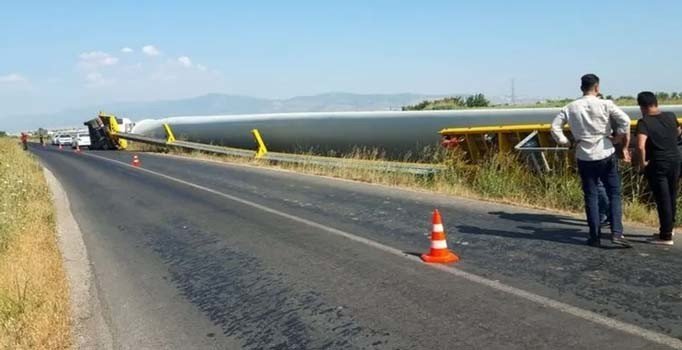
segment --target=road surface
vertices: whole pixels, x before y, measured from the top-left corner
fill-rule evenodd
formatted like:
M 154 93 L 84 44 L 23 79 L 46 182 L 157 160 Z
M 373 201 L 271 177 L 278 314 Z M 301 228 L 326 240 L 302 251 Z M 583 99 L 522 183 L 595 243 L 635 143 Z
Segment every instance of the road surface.
M 582 221 L 546 212 L 287 172 L 140 153 L 141 169 L 130 167 L 131 153 L 86 151 L 80 154 L 51 147 L 31 147 L 42 163 L 54 173 L 68 193 L 71 209 L 83 233 L 107 323 L 116 348 L 129 349 L 551 349 L 653 349 L 682 348 L 682 252 L 679 246 L 668 248 L 637 244 L 631 249 L 596 249 L 583 245 L 587 231 Z M 437 268 L 419 262 L 415 255 L 429 249 L 430 212 L 436 207 L 442 212 L 449 245 L 463 259 L 453 267 Z M 629 228 L 628 233 L 639 239 L 651 232 Z

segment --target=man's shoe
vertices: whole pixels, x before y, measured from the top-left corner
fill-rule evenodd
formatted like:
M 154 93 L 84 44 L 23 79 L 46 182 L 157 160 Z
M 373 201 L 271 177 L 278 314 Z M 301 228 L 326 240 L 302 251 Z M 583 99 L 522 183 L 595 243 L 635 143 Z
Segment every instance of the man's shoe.
M 660 233 L 654 233 L 652 234 L 653 238 L 660 238 Z M 674 230 L 671 234 L 672 238 L 673 237 L 675 236 L 675 232 Z
M 589 238 L 586 242 L 587 245 L 594 247 L 601 247 L 601 242 L 599 238 Z
M 625 238 L 623 234 L 619 234 L 617 235 L 612 235 L 611 242 L 612 240 L 612 243 L 624 246 L 629 247 L 631 246 L 630 242 Z
M 668 240 L 663 240 L 659 238 L 652 238 L 647 241 L 648 243 L 658 245 L 665 245 L 670 246 L 674 245 L 674 241 L 672 239 Z

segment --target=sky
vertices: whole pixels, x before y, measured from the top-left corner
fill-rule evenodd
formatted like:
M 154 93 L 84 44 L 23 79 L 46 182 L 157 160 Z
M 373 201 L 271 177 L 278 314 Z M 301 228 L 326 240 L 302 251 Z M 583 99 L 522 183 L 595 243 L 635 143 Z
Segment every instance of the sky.
M 489 96 L 509 96 L 512 77 L 515 81 L 517 97 L 575 97 L 580 75 L 591 71 L 601 76 L 605 94 L 631 95 L 640 90 L 682 91 L 682 0 L 618 1 L 501 1 L 376 1 L 368 0 L 318 1 L 187 1 L 176 4 L 170 1 L 5 1 L 0 12 L 0 115 L 42 113 L 66 108 L 121 101 L 143 101 L 192 97 L 211 92 L 273 98 L 281 98 L 330 92 L 377 93 L 415 92 L 428 94 L 483 93 Z

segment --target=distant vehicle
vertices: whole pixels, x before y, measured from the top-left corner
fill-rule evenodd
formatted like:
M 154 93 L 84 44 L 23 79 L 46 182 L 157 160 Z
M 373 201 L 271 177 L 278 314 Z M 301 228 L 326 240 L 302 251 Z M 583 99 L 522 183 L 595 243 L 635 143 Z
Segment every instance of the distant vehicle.
M 88 147 L 88 149 L 91 145 L 90 135 L 87 133 L 77 133 L 73 139 L 72 148 L 81 147 L 79 148 Z
M 73 141 L 73 137 L 71 135 L 65 134 L 60 134 L 57 138 L 57 144 L 60 145 L 64 146 L 68 145 L 72 145 Z
M 68 136 L 68 134 L 62 133 L 57 133 L 55 134 L 54 134 L 51 140 L 52 145 L 54 145 L 56 146 L 60 144 L 59 142 L 59 138 L 64 136 Z

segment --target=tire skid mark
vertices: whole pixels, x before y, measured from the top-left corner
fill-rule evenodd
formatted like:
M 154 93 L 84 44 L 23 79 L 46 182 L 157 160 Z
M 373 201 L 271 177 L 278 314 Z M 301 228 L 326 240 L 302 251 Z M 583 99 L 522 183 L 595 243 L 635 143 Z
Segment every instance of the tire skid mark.
M 147 242 L 168 266 L 172 281 L 178 288 L 183 296 L 196 306 L 221 328 L 226 336 L 239 338 L 247 349 L 363 349 L 388 348 L 389 334 L 360 326 L 344 307 L 327 305 L 320 294 L 310 290 L 297 291 L 287 287 L 284 275 L 269 271 L 255 258 L 235 247 L 227 247 L 216 234 L 203 231 L 185 219 L 175 218 L 168 223 L 174 228 L 157 235 L 151 232 L 159 232 L 158 228 L 145 228 Z

